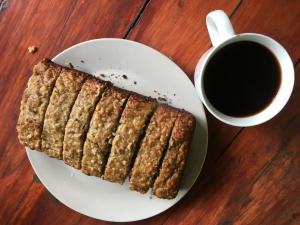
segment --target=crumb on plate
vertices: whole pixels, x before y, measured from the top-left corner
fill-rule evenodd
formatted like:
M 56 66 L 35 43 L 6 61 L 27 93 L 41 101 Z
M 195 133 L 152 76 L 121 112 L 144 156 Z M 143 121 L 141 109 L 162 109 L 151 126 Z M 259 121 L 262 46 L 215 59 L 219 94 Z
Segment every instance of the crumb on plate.
M 67 65 L 69 66 L 69 68 L 73 69 L 74 67 L 72 63 L 70 61 Z
M 158 100 L 161 101 L 167 101 L 167 99 L 163 97 L 158 97 Z

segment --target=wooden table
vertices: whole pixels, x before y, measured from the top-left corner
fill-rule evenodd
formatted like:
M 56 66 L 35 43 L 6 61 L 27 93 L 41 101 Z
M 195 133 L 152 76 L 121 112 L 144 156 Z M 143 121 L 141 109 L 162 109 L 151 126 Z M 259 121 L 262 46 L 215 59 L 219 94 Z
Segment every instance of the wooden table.
M 296 77 L 295 89 L 286 107 L 273 119 L 265 124 L 248 128 L 239 128 L 226 125 L 216 120 L 208 112 L 209 142 L 208 155 L 203 171 L 191 191 L 176 205 L 160 215 L 132 224 L 223 224 L 300 224 L 300 54 L 300 0 L 232 0 L 228 1 L 210 0 L 100 0 L 9 0 L 7 5 L 0 13 L 0 128 L 0 225 L 17 224 L 111 224 L 106 222 L 89 218 L 73 211 L 56 200 L 44 187 L 35 176 L 22 146 L 18 142 L 15 128 L 18 115 L 21 96 L 31 71 L 32 66 L 43 57 L 52 57 L 67 47 L 82 41 L 96 38 L 109 37 L 125 38 L 144 43 L 162 52 L 173 60 L 192 78 L 196 63 L 202 54 L 211 46 L 205 25 L 205 17 L 208 12 L 215 9 L 222 9 L 229 15 L 237 33 L 244 32 L 254 32 L 266 34 L 278 40 L 289 52 L 295 65 Z M 39 48 L 35 54 L 29 54 L 27 48 L 33 45 Z

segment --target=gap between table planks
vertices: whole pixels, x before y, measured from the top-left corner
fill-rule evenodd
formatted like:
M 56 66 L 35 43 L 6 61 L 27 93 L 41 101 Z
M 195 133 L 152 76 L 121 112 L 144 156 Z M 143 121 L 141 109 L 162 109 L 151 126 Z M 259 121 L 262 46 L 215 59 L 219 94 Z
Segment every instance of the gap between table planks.
M 1 100 L 0 104 L 1 110 L 0 126 L 4 132 L 0 133 L 1 156 L 0 173 L 1 182 L 0 189 L 0 200 L 3 204 L 0 208 L 0 224 L 34 224 L 49 223 L 53 221 L 64 223 L 67 217 L 69 224 L 74 223 L 84 216 L 71 210 L 60 203 L 53 206 L 52 195 L 39 183 L 33 182 L 33 173 L 23 147 L 18 142 L 15 128 L 18 116 L 21 96 L 33 65 L 46 55 L 50 58 L 68 46 L 84 40 L 109 36 L 122 38 L 142 6 L 144 2 L 135 0 L 123 2 L 119 1 L 75 1 L 71 0 L 61 1 L 26 1 L 10 0 L 7 7 L 0 14 L 0 30 L 1 36 L 0 47 L 1 65 L 0 88 Z M 32 45 L 39 47 L 38 52 L 32 55 L 27 52 L 27 47 Z M 123 18 L 118 21 L 114 18 Z M 41 211 L 47 212 L 45 216 Z M 96 10 L 101 8 L 101 13 Z M 77 15 L 85 15 L 80 17 Z
M 199 29 L 206 34 L 205 26 L 197 29 L 185 22 L 194 14 L 184 14 L 184 10 L 176 14 L 176 4 L 168 2 L 162 6 L 153 0 L 149 5 L 149 10 L 145 11 L 145 14 L 132 32 L 130 38 L 147 44 L 161 51 L 172 59 L 182 67 L 188 74 L 192 78 L 194 66 L 199 58 L 209 47 L 208 36 L 202 35 L 197 39 Z M 249 137 L 243 134 L 254 128 L 240 129 L 226 126 L 217 121 L 208 114 L 209 136 L 209 140 L 208 157 L 203 172 L 189 195 L 188 195 L 176 206 L 172 208 L 173 212 L 169 214 L 169 217 L 164 224 L 221 224 L 225 221 L 221 216 L 226 217 L 226 214 L 222 215 L 224 208 L 216 205 L 208 210 L 209 200 L 202 205 L 201 203 L 205 193 L 201 194 L 202 188 L 210 189 L 209 182 L 215 182 L 217 178 L 223 174 L 221 169 L 217 175 L 212 176 L 211 171 L 215 167 L 219 168 L 218 163 L 226 163 L 226 152 L 230 150 L 237 140 L 241 141 L 241 137 Z M 254 32 L 266 34 L 278 40 L 290 53 L 294 63 L 299 61 L 300 53 L 299 49 L 300 45 L 299 2 L 293 1 L 239 1 L 231 19 L 236 32 Z M 218 138 L 229 133 L 231 138 L 227 139 L 227 144 L 218 145 Z M 263 125 L 257 127 L 265 126 L 272 124 L 275 128 L 277 119 L 282 117 L 282 112 L 274 119 Z M 224 199 L 220 198 L 221 204 L 225 204 L 228 193 L 224 193 Z M 202 206 L 196 209 L 191 201 Z M 184 43 L 193 42 L 193 46 L 185 46 Z M 170 8 L 169 13 L 163 13 L 165 8 Z M 269 158 L 264 156 L 263 162 L 268 162 Z M 185 27 L 184 31 L 180 32 L 180 27 Z M 272 151 L 276 153 L 278 149 L 274 147 Z M 270 213 L 270 221 L 272 221 L 272 210 Z M 172 30 L 165 31 L 168 27 L 172 27 Z M 206 43 L 207 48 L 200 48 Z M 235 221 L 228 220 L 228 225 Z M 260 208 L 267 207 L 263 203 Z M 260 217 L 258 210 L 256 219 Z M 241 157 L 243 152 L 237 152 Z M 299 171 L 299 167 L 292 168 Z M 250 220 L 244 220 L 245 224 Z M 201 40 L 202 45 L 197 43 Z M 260 152 L 255 152 L 258 156 Z M 181 16 L 185 19 L 180 20 Z M 256 144 L 260 145 L 259 140 Z M 247 150 L 247 144 L 244 150 Z M 234 169 L 238 170 L 239 166 Z M 280 223 L 284 221 L 276 221 Z M 299 109 L 295 107 L 294 110 Z
M 195 5 L 190 0 L 189 2 L 179 1 L 178 5 L 175 1 L 164 2 L 160 4 L 156 1 L 146 1 L 139 10 L 145 7 L 142 16 L 132 18 L 138 18 L 135 28 L 133 21 L 133 29 L 129 36 L 134 39 L 145 43 L 163 52 L 169 56 L 172 57 L 175 62 L 180 64 L 191 77 L 194 65 L 200 56 L 209 46 L 209 41 L 203 23 L 205 16 L 212 9 L 219 7 L 225 8 L 225 11 L 230 14 L 234 11 L 238 14 L 239 11 L 238 6 L 246 8 L 249 2 L 233 2 L 222 7 L 222 3 L 217 3 L 213 1 L 206 1 L 202 7 L 200 12 L 194 12 L 197 7 L 190 7 Z M 37 218 L 39 218 L 38 212 L 33 208 L 40 208 L 36 206 L 42 206 L 41 208 L 46 209 L 51 215 L 53 210 L 59 212 L 63 215 L 66 214 L 76 217 L 68 222 L 72 223 L 80 218 L 80 223 L 82 222 L 91 224 L 98 223 L 93 220 L 83 216 L 80 216 L 76 213 L 68 209 L 60 204 L 52 208 L 51 207 L 47 208 L 48 204 L 52 202 L 49 199 L 49 193 L 39 184 L 34 183 L 31 187 L 31 193 L 35 191 L 42 193 L 35 198 L 31 195 L 27 195 L 24 202 L 25 204 L 20 204 L 20 208 L 24 207 L 26 206 L 26 200 L 32 203 L 33 210 L 26 213 L 20 213 L 19 215 L 31 215 L 36 221 L 43 222 Z M 113 32 L 115 31 L 108 31 L 104 29 L 105 31 L 95 29 L 94 33 L 89 30 L 86 33 L 78 31 L 74 31 L 75 24 L 79 23 L 79 27 L 82 28 L 82 24 L 89 24 L 84 27 L 91 29 L 91 25 L 97 14 L 93 14 L 88 17 L 88 23 L 81 23 L 75 18 L 72 22 L 67 22 L 65 26 L 64 33 L 58 37 L 59 41 L 55 41 L 61 46 L 55 48 L 51 54 L 57 53 L 58 49 L 62 50 L 66 47 L 75 43 L 88 39 L 99 37 L 100 34 L 110 35 L 109 32 Z M 211 146 L 210 144 L 209 152 L 214 151 L 213 157 L 209 156 L 210 158 L 220 157 L 220 162 L 225 155 L 220 155 L 226 147 L 225 146 L 231 143 L 233 138 L 238 134 L 239 130 L 222 124 L 210 117 L 209 120 L 209 127 L 212 132 L 210 132 L 210 139 L 222 141 L 217 141 Z M 167 218 L 166 215 L 173 215 L 167 222 L 172 221 L 172 218 L 177 218 L 176 213 L 170 214 L 173 209 L 177 211 L 181 209 L 182 202 L 180 206 L 176 206 L 161 215 L 142 222 L 160 224 Z M 74 10 L 69 10 L 70 20 L 65 21 L 70 21 L 73 13 L 86 15 L 83 13 L 89 11 L 90 7 L 94 7 L 90 4 L 85 8 L 78 7 L 77 9 L 74 3 Z M 170 39 L 169 35 L 174 35 L 174 32 L 170 32 L 170 34 L 166 34 L 165 31 L 169 27 L 174 24 L 175 22 L 175 29 L 178 33 L 169 42 L 163 42 Z M 195 19 L 193 27 L 191 22 L 185 29 L 192 28 L 190 30 L 182 32 L 182 28 L 184 25 L 185 18 Z M 189 42 L 191 37 L 194 38 L 199 36 L 200 40 L 198 45 L 198 41 L 194 42 L 192 46 L 186 47 L 185 43 Z M 291 13 L 284 21 L 287 22 L 295 21 L 293 18 L 294 14 Z M 274 32 L 280 39 L 285 35 L 284 30 L 279 30 L 279 33 Z M 274 14 L 270 18 L 271 21 L 278 16 L 278 10 L 282 7 L 277 7 Z M 271 3 L 269 2 L 260 4 L 258 11 L 265 7 L 266 8 Z M 297 44 L 294 38 L 296 34 L 292 34 L 285 39 L 288 40 L 292 39 Z M 256 31 L 258 32 L 262 32 L 269 29 L 269 25 L 267 22 L 264 26 L 264 31 Z M 34 59 L 37 56 L 36 60 L 44 56 L 40 50 L 40 56 L 34 55 Z M 235 25 L 236 31 L 249 31 L 249 26 L 244 28 L 246 30 L 238 30 Z M 138 34 L 142 37 L 135 37 L 135 32 L 139 33 L 143 32 L 143 34 Z M 191 50 L 191 56 L 188 58 L 185 54 Z M 28 72 L 30 71 L 30 67 L 28 63 L 25 64 Z M 202 21 L 201 28 L 199 24 L 199 31 L 196 25 Z M 63 221 L 63 218 L 59 217 L 57 222 Z M 76 9 L 82 10 L 81 13 L 76 13 Z M 27 168 L 27 171 L 32 174 L 31 170 Z M 293 51 L 295 55 L 300 54 L 295 51 Z M 235 15 L 233 18 L 234 26 L 235 22 Z M 256 26 L 255 29 L 260 29 L 261 27 Z M 201 3 L 196 3 L 199 8 Z M 29 46 L 23 46 L 25 50 Z M 183 204 L 185 204 L 187 200 L 183 200 Z M 258 22 L 261 17 L 257 17 Z M 17 141 L 12 136 L 13 141 Z M 192 188 L 198 192 L 197 188 Z M 153 36 L 152 33 L 152 29 L 154 29 Z M 14 117 L 17 118 L 17 112 Z M 182 50 L 181 46 L 185 46 Z M 18 100 L 16 104 L 18 108 Z M 26 160 L 22 161 L 26 164 Z M 77 6 L 79 1 L 76 1 Z M 244 19 L 240 22 L 246 21 Z M 269 36 L 271 34 L 266 32 Z M 186 197 L 189 198 L 190 194 Z M 238 10 L 234 10 L 235 7 Z M 40 40 L 37 37 L 36 40 Z M 30 65 L 33 65 L 32 61 Z M 32 199 L 36 199 L 33 202 Z M 23 212 L 21 209 L 19 212 Z M 147 19 L 150 17 L 151 20 Z M 19 217 L 14 217 L 18 219 Z M 156 20 L 156 22 L 152 20 Z M 127 29 L 127 33 L 129 33 Z M 25 81 L 23 85 L 25 85 Z M 15 145 L 15 147 L 19 145 Z
M 201 13 L 201 17 L 204 17 L 206 13 L 211 10 L 212 9 L 206 9 L 207 12 L 204 12 L 203 11 L 203 16 Z M 71 33 L 73 34 L 69 36 L 72 37 L 76 36 L 76 33 Z M 74 30 L 72 28 L 68 29 L 72 31 L 70 32 L 74 32 Z M 72 43 L 70 44 L 74 44 L 71 42 L 74 40 L 69 40 L 67 41 Z M 76 41 L 73 42 L 77 42 L 81 40 L 80 39 L 78 40 L 77 38 Z M 63 45 L 65 44 L 64 40 L 62 40 Z M 20 205 L 19 208 L 21 209 L 22 207 L 22 205 Z M 232 4 L 232 6 L 235 6 L 235 4 Z M 68 34 L 68 30 L 67 32 L 63 32 L 66 33 Z M 88 37 L 84 37 L 83 40 L 86 38 Z M 61 206 L 64 208 L 66 207 Z M 44 191 L 43 188 L 42 190 Z M 27 204 L 22 204 L 25 205 Z M 66 35 L 65 33 L 64 35 Z M 19 210 L 21 211 L 23 210 Z M 16 218 L 18 218 L 17 216 Z

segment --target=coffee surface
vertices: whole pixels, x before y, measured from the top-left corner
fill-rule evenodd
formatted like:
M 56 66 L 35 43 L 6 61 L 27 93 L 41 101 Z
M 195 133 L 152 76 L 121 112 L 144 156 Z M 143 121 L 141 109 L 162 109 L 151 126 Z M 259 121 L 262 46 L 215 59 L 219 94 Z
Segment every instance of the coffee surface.
M 276 95 L 280 85 L 281 79 L 281 70 L 277 60 L 271 51 L 262 45 L 251 41 L 241 41 L 239 42 L 231 43 L 214 54 L 206 66 L 204 73 L 204 90 L 209 101 L 217 110 L 227 115 L 238 117 L 250 116 L 259 112 L 268 106 Z

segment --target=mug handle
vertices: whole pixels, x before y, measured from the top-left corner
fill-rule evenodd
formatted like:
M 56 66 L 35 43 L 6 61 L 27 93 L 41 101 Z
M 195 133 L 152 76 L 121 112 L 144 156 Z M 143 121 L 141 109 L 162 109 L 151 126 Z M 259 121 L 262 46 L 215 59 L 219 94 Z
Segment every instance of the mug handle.
M 206 16 L 206 24 L 208 31 L 213 47 L 217 46 L 226 40 L 230 38 L 235 35 L 235 33 L 229 18 L 228 17 L 224 11 L 220 10 L 216 10 L 211 12 Z

